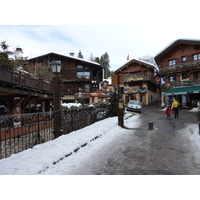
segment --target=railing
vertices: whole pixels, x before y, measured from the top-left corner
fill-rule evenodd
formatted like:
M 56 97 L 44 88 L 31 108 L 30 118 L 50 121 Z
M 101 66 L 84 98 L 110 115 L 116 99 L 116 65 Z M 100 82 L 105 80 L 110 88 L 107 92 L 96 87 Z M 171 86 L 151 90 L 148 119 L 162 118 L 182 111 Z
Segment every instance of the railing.
M 199 85 L 200 83 L 200 79 L 192 79 L 194 80 L 182 81 L 177 81 L 177 82 L 175 81 L 167 83 L 161 84 L 160 86 L 161 90 L 165 91 L 166 90 L 170 89 L 174 87 L 187 86 Z
M 59 135 L 67 134 L 71 132 L 85 127 L 99 120 L 104 119 L 104 113 L 107 109 L 107 104 L 101 104 L 93 107 L 73 108 L 68 110 L 64 110 L 52 112 L 39 113 L 35 113 L 19 115 L 14 115 L 0 116 L 0 159 L 8 157 L 11 155 L 33 147 L 38 144 L 40 144 L 54 139 L 54 126 L 54 121 L 57 117 L 61 118 L 61 128 L 60 126 L 61 134 Z
M 0 67 L 0 81 L 6 83 L 16 85 L 27 88 L 31 88 L 39 90 L 48 91 L 52 92 L 52 84 L 42 80 L 30 75 L 28 75 L 20 71 L 16 70 L 10 70 L 3 68 Z
M 197 61 L 192 61 L 176 64 L 177 65 L 166 66 L 159 68 L 159 74 L 162 74 L 160 75 L 164 74 L 177 71 L 182 71 L 186 69 L 198 67 L 200 66 L 200 60 L 195 60 Z

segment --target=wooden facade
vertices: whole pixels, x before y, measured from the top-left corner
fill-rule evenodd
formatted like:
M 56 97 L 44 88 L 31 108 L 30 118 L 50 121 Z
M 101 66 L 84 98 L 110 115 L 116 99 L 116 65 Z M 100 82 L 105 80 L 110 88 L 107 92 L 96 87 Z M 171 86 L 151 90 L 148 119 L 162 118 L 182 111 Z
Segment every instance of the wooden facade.
M 183 106 L 191 106 L 193 101 L 199 100 L 200 96 L 200 92 L 198 89 L 200 77 L 200 40 L 182 39 L 178 39 L 170 44 L 155 56 L 155 60 L 159 68 L 159 73 L 162 78 L 161 88 L 162 96 L 162 102 L 168 102 L 172 100 L 172 98 L 176 98 Z M 191 90 L 191 85 L 195 89 Z M 196 91 L 195 94 L 193 91 Z
M 140 101 L 142 104 L 146 105 L 151 102 L 156 100 L 160 100 L 160 93 L 159 84 L 160 84 L 158 75 L 154 73 L 155 67 L 157 67 L 148 62 L 143 61 L 141 60 L 133 59 L 129 61 L 124 65 L 118 69 L 113 73 L 113 85 L 117 85 L 119 80 L 119 85 L 122 89 L 123 87 L 122 94 L 123 92 L 122 97 L 125 103 L 132 99 Z M 119 75 L 119 79 L 117 80 L 117 79 L 118 74 Z
M 72 103 L 77 102 L 81 97 L 85 102 L 86 103 L 94 103 L 99 101 L 98 95 L 94 95 L 99 88 L 99 85 L 102 81 L 103 72 L 102 71 L 102 67 L 98 63 L 90 61 L 87 61 L 83 59 L 72 57 L 74 56 L 67 56 L 59 54 L 54 53 L 50 53 L 35 58 L 29 59 L 29 63 L 30 67 L 34 68 L 38 62 L 39 63 L 40 63 L 44 66 L 49 67 L 49 62 L 53 61 L 54 60 L 60 60 L 62 64 L 61 74 L 62 86 L 61 85 L 62 91 L 62 103 Z

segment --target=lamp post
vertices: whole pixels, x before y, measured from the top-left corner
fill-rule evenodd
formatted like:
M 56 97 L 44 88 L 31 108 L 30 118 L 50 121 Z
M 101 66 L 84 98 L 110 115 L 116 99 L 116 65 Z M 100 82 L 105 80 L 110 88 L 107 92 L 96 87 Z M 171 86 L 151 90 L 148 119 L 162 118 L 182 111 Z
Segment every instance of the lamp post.
M 56 138 L 60 136 L 61 124 L 61 117 L 60 112 L 56 113 L 54 112 L 56 111 L 60 111 L 61 109 L 61 103 L 60 86 L 60 82 L 59 75 L 61 71 L 62 65 L 61 66 L 61 61 L 53 61 L 49 63 L 49 64 L 54 75 L 53 80 L 53 96 L 54 114 L 54 137 Z

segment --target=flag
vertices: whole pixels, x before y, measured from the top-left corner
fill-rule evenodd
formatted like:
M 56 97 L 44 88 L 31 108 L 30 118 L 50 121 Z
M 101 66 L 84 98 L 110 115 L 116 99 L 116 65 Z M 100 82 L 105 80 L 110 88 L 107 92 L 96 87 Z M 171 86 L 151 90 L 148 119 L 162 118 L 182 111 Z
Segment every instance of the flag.
M 129 60 L 129 55 L 128 53 L 127 60 Z

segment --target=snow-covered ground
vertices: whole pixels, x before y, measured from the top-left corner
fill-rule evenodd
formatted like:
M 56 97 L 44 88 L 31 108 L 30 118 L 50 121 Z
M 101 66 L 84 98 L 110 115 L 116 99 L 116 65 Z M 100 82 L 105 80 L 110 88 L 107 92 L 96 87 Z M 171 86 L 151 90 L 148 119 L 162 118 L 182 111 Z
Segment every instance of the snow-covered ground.
M 74 131 L 67 135 L 63 135 L 56 139 L 43 144 L 38 145 L 32 148 L 11 156 L 7 158 L 0 160 L 0 175 L 50 175 L 73 174 L 73 171 L 86 159 L 93 155 L 100 149 L 119 137 L 123 134 L 129 134 L 135 130 L 124 129 L 118 126 L 118 117 L 112 117 L 95 123 L 80 130 Z M 86 176 L 86 179 L 81 176 L 72 176 L 65 178 L 67 176 L 49 178 L 53 176 L 21 176 L 19 178 L 14 178 L 19 176 L 1 176 L 0 186 L 6 189 L 3 192 L 10 196 L 17 194 L 23 193 L 22 188 L 32 194 L 26 195 L 22 198 L 35 199 L 39 196 L 45 198 L 55 198 L 64 199 L 63 195 L 69 196 L 69 194 L 73 196 L 73 199 L 101 199 L 105 197 L 106 193 L 109 194 L 106 199 L 113 199 L 114 197 L 118 199 L 129 199 L 131 195 L 136 196 L 141 198 L 141 193 L 144 190 L 148 191 L 148 195 L 144 199 L 148 198 L 150 194 L 154 195 L 152 192 L 152 180 L 147 177 L 139 176 L 134 176 L 134 180 L 128 176 L 119 176 L 116 180 L 116 176 L 112 176 L 112 179 L 104 178 L 108 176 Z M 124 125 L 129 128 L 138 128 L 141 124 L 140 115 L 136 114 L 128 113 L 125 116 Z M 197 149 L 200 150 L 200 142 L 197 123 L 187 125 L 189 126 L 183 131 L 191 131 L 195 134 L 190 134 L 190 139 L 194 142 Z M 163 181 L 163 176 L 154 176 L 153 182 L 159 190 L 164 192 L 166 188 L 161 184 L 157 184 Z M 177 189 L 176 181 L 170 181 L 170 187 L 175 186 Z M 137 187 L 138 192 L 133 194 L 131 191 Z M 187 188 L 185 184 L 181 185 L 181 189 Z M 167 199 L 165 194 L 161 199 Z M 195 112 L 198 110 L 194 109 L 190 112 Z M 46 177 L 41 179 L 35 177 Z M 33 190 L 37 186 L 37 191 Z M 74 152 L 75 148 L 79 151 Z M 39 195 L 38 190 L 43 196 Z M 94 138 L 98 136 L 98 140 Z M 124 184 L 127 188 L 123 188 Z M 10 195 L 10 191 L 14 191 Z M 80 146 L 85 145 L 84 148 Z M 165 109 L 160 110 L 164 111 Z
M 54 140 L 41 144 L 35 146 L 31 149 L 26 150 L 17 154 L 14 154 L 7 158 L 0 160 L 0 175 L 33 175 L 52 174 L 56 175 L 63 174 L 72 174 L 76 167 L 79 166 L 82 161 L 89 157 L 104 146 L 109 144 L 113 139 L 115 139 L 123 134 L 127 134 L 134 131 L 129 129 L 124 129 L 118 126 L 118 117 L 112 117 L 95 123 L 80 130 L 74 131 L 69 134 L 60 136 L 60 137 Z M 128 113 L 124 117 L 124 125 L 129 128 L 140 128 L 140 115 L 136 114 Z M 200 147 L 199 132 L 198 128 L 197 123 L 192 124 L 188 124 L 188 127 L 184 131 L 191 130 L 194 134 L 190 135 L 191 139 Z M 196 112 L 196 109 L 194 109 L 190 112 Z M 160 110 L 164 111 L 165 109 Z
M 26 150 L 17 154 L 14 154 L 7 158 L 0 160 L 0 174 L 23 175 L 51 174 L 70 174 L 71 170 L 74 170 L 84 159 L 97 151 L 105 145 L 112 141 L 112 139 L 117 137 L 122 134 L 126 134 L 132 130 L 124 129 L 118 126 L 118 117 L 113 117 L 95 123 L 80 130 L 74 131 L 69 134 L 60 136 L 60 137 L 54 140 L 35 146 L 31 149 Z M 131 114 L 126 114 L 125 117 L 124 125 L 129 128 L 138 127 L 140 126 L 140 115 L 135 115 Z M 76 152 L 73 151 L 79 148 L 81 148 Z M 133 125 L 133 116 L 135 122 Z M 98 139 L 94 138 L 98 137 Z M 80 147 L 84 145 L 84 147 Z M 72 154 L 69 156 L 67 155 Z

